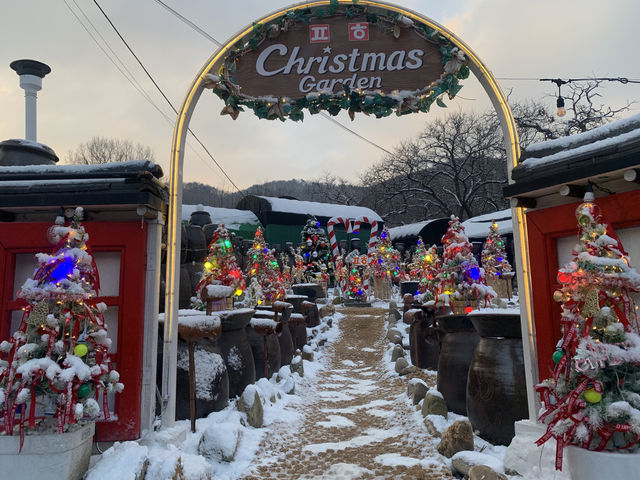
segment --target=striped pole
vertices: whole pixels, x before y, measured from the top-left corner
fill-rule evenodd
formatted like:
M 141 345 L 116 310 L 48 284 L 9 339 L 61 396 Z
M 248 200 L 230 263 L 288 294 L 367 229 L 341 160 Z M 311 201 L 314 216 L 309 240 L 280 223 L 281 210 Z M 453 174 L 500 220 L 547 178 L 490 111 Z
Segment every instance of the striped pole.
M 367 216 L 362 216 L 355 219 L 353 223 L 353 231 L 358 232 L 361 224 L 363 223 L 370 224 L 371 226 L 370 236 L 368 246 L 367 255 L 369 256 L 373 253 L 377 240 L 378 224 L 378 220 L 370 220 Z M 367 275 L 365 279 L 363 287 L 364 287 L 365 293 L 366 298 L 368 299 L 369 289 L 369 275 Z M 371 261 L 370 256 L 367 263 Z
M 338 268 L 338 260 L 340 256 L 339 248 L 334 229 L 335 224 L 344 224 L 347 233 L 351 233 L 351 228 L 352 224 L 350 219 L 341 217 L 332 217 L 327 223 L 327 228 L 329 240 L 335 267 Z M 346 296 L 346 283 L 342 281 L 340 287 L 342 291 Z

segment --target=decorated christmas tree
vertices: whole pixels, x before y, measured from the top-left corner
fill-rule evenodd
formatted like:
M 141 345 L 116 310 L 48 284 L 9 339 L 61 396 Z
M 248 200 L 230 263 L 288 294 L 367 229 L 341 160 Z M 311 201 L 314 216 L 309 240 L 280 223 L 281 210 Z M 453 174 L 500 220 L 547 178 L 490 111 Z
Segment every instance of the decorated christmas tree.
M 256 231 L 253 244 L 248 253 L 249 259 L 247 278 L 251 279 L 255 278 L 261 290 L 264 302 L 269 305 L 278 300 L 283 300 L 286 293 L 280 270 L 278 263 L 269 247 L 264 239 L 262 228 L 258 227 Z
M 230 235 L 224 224 L 220 224 L 215 231 L 210 242 L 208 250 L 208 254 L 204 262 L 204 269 L 202 277 L 196 289 L 197 297 L 203 300 L 241 296 L 245 288 L 245 283 L 244 276 L 241 270 L 238 266 L 231 240 Z
M 438 276 L 441 270 L 441 260 L 437 253 L 437 247 L 433 245 L 428 249 L 421 253 L 421 257 L 415 260 L 421 261 L 420 270 L 421 274 L 419 278 L 419 285 L 418 290 L 423 296 L 423 301 L 435 300 L 439 293 L 439 285 Z
M 442 268 L 438 276 L 441 303 L 449 303 L 450 300 L 464 302 L 471 305 L 478 300 L 488 300 L 496 295 L 492 288 L 486 286 L 484 279 L 484 271 L 478 264 L 472 253 L 472 246 L 465 234 L 464 229 L 457 217 L 452 215 L 447 232 L 442 238 L 443 249 Z
M 10 339 L 0 343 L 0 420 L 5 434 L 12 435 L 16 426 L 23 437 L 25 425 L 30 428 L 45 431 L 53 428 L 62 434 L 70 425 L 80 421 L 99 417 L 102 405 L 104 418 L 108 420 L 107 393 L 123 391 L 118 372 L 112 369 L 108 352 L 110 344 L 103 315 L 107 305 L 95 301 L 99 286 L 98 271 L 87 246 L 88 236 L 81 225 L 83 210 L 79 207 L 69 212 L 74 218 L 67 227 L 63 217 L 59 217 L 47 233 L 48 239 L 56 245 L 52 254 L 36 254 L 39 265 L 32 278 L 25 281 L 16 296 L 26 302 L 21 323 Z
M 562 304 L 561 325 L 562 337 L 552 358 L 556 364 L 553 376 L 535 387 L 542 397 L 543 410 L 539 420 L 547 424 L 546 434 L 538 441 L 539 445 L 552 438 L 557 442 L 556 468 L 562 469 L 562 453 L 564 446 L 570 444 L 593 450 L 637 450 L 640 444 L 640 327 L 635 305 L 631 293 L 640 291 L 640 275 L 630 266 L 628 257 L 613 230 L 602 219 L 592 193 L 588 192 L 583 203 L 575 210 L 578 223 L 579 243 L 575 248 L 573 261 L 559 270 L 557 279 L 561 286 L 554 294 L 554 299 Z
M 370 274 L 369 265 L 359 263 L 359 260 L 364 257 L 361 256 L 359 250 L 354 250 L 346 256 L 344 261 L 345 271 L 343 280 L 345 286 L 344 291 L 347 298 L 359 301 L 366 301 L 368 284 L 366 280 Z
M 373 276 L 377 279 L 386 279 L 392 281 L 399 281 L 400 269 L 400 254 L 398 250 L 393 247 L 390 234 L 386 226 L 384 227 L 373 250 L 370 255 L 370 263 Z
M 500 276 L 504 273 L 511 272 L 511 266 L 507 258 L 504 239 L 498 232 L 498 224 L 494 222 L 490 226 L 490 232 L 485 241 L 481 256 L 481 262 L 487 278 L 491 276 Z
M 301 237 L 300 254 L 303 260 L 305 268 L 305 281 L 310 282 L 316 282 L 320 276 L 321 278 L 323 271 L 326 276 L 329 272 L 330 259 L 331 253 L 328 239 L 324 230 L 320 225 L 316 218 L 312 216 L 307 221 L 301 232 Z

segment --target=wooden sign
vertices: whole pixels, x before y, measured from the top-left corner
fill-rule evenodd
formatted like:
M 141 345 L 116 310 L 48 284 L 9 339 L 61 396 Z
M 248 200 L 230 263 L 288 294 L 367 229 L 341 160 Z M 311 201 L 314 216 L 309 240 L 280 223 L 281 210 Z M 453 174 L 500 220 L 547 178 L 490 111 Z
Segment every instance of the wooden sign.
M 358 255 L 351 257 L 348 259 L 353 266 L 367 266 L 369 261 L 369 257 L 366 255 Z
M 323 110 L 334 116 L 346 109 L 353 120 L 356 111 L 382 118 L 394 112 L 399 115 L 428 111 L 433 103 L 444 106 L 443 97 L 445 93 L 451 100 L 461 88 L 458 80 L 468 77 L 469 72 L 463 52 L 434 28 L 382 7 L 351 5 L 330 1 L 324 7 L 312 8 L 295 7 L 264 24 L 258 24 L 231 48 L 218 71 L 206 74 L 206 85 L 226 103 L 222 113 L 237 118 L 240 111 L 249 108 L 260 118 L 301 120 L 305 109 L 315 114 Z
M 411 92 L 421 89 L 438 80 L 443 71 L 442 57 L 437 43 L 425 40 L 413 28 L 403 28 L 396 39 L 391 27 L 385 28 L 381 23 L 371 24 L 363 17 L 350 19 L 338 16 L 309 23 L 299 23 L 272 39 L 267 38 L 256 51 L 250 51 L 237 59 L 233 80 L 241 87 L 241 93 L 255 97 L 272 96 L 278 98 L 294 98 L 314 93 L 345 94 L 345 86 L 349 89 L 388 93 L 405 91 Z

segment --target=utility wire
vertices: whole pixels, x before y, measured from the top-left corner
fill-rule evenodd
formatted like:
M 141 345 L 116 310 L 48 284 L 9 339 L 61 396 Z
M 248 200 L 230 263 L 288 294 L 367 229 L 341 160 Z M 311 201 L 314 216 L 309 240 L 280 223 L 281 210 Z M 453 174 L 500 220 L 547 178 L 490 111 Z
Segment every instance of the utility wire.
M 72 0 L 76 7 L 105 45 L 109 52 L 103 46 L 89 29 L 83 20 L 79 17 L 66 0 L 64 0 L 65 4 L 71 13 L 76 19 L 98 47 L 103 52 L 107 58 L 125 78 L 165 120 L 172 128 L 175 123 L 175 119 L 168 116 L 153 100 L 143 87 L 136 79 L 134 74 L 128 69 L 126 65 L 109 44 L 108 40 L 101 34 L 97 28 L 75 0 Z M 213 168 L 198 151 L 194 149 L 189 145 L 194 153 L 203 164 L 203 165 L 209 169 L 217 176 L 219 176 L 218 171 Z M 114 56 L 120 64 L 120 66 L 113 58 Z
M 387 154 L 392 156 L 396 156 L 394 154 L 383 147 L 368 139 L 354 131 L 348 127 L 339 122 L 328 114 L 324 112 L 320 112 L 321 116 L 334 123 L 343 129 L 347 131 L 373 146 L 377 148 Z
M 103 15 L 113 29 L 132 55 L 136 60 L 147 76 L 177 116 L 179 111 L 177 110 L 150 73 L 136 54 L 100 5 L 97 0 L 93 0 L 94 3 Z M 242 195 L 244 195 L 222 167 L 215 159 L 211 153 L 194 132 L 188 127 L 188 131 L 200 145 L 237 191 Z
M 175 16 L 182 21 L 209 40 L 218 46 L 223 46 L 220 42 L 206 32 L 201 28 L 191 21 L 170 7 L 160 0 L 153 0 L 162 6 L 172 13 Z M 359 134 L 350 128 L 344 125 L 324 112 L 321 112 L 321 116 L 336 124 L 341 128 L 352 134 L 388 155 L 393 155 L 390 151 Z
M 188 19 L 169 6 L 161 0 L 153 0 L 155 1 L 179 19 L 216 45 L 222 48 L 222 44 L 210 35 L 204 30 Z

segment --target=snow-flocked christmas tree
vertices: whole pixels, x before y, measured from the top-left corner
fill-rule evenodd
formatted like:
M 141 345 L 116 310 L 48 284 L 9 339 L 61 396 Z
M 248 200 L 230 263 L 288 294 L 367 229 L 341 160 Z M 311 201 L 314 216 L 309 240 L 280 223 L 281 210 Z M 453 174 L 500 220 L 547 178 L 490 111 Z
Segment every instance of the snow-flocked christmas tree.
M 262 228 L 258 227 L 256 231 L 253 244 L 248 253 L 249 259 L 247 277 L 249 279 L 256 279 L 257 283 L 260 288 L 264 302 L 269 305 L 278 300 L 283 300 L 286 293 L 282 279 L 278 263 L 269 247 L 264 239 Z M 259 299 L 258 303 L 263 303 Z
M 107 305 L 95 301 L 99 286 L 98 270 L 87 246 L 88 237 L 82 225 L 83 210 L 79 207 L 69 212 L 74 218 L 67 227 L 63 217 L 59 217 L 47 233 L 48 239 L 56 245 L 52 254 L 36 254 L 39 265 L 32 278 L 25 281 L 16 297 L 27 301 L 20 326 L 10 339 L 0 343 L 0 420 L 5 434 L 12 435 L 16 426 L 23 434 L 26 423 L 29 428 L 46 431 L 52 428 L 61 433 L 76 422 L 100 417 L 101 403 L 105 420 L 109 418 L 106 394 L 123 391 L 118 372 L 112 369 L 108 352 L 110 344 L 103 315 Z M 56 422 L 49 421 L 55 415 Z
M 395 281 L 399 280 L 400 268 L 400 262 L 401 260 L 399 251 L 393 247 L 390 234 L 386 226 L 384 227 L 370 256 L 370 263 L 373 276 L 377 279 L 385 279 Z
M 504 273 L 512 272 L 511 266 L 507 258 L 504 239 L 498 232 L 498 223 L 492 222 L 490 226 L 490 232 L 485 241 L 481 256 L 481 262 L 484 269 L 486 277 L 493 276 L 500 276 Z
M 546 434 L 538 441 L 539 445 L 552 438 L 557 440 L 556 468 L 562 468 L 562 452 L 565 445 L 571 444 L 592 450 L 637 449 L 640 445 L 640 327 L 634 301 L 629 294 L 640 291 L 640 275 L 630 266 L 628 257 L 613 230 L 602 219 L 592 193 L 588 192 L 583 203 L 576 210 L 579 233 L 579 244 L 574 248 L 574 260 L 558 271 L 558 280 L 562 287 L 554 293 L 554 300 L 562 303 L 561 325 L 562 337 L 552 358 L 556 364 L 553 377 L 536 386 L 544 405 L 540 420 L 547 424 Z
M 484 271 L 478 264 L 472 253 L 472 246 L 465 234 L 464 229 L 458 217 L 452 215 L 448 229 L 441 241 L 444 248 L 442 262 L 442 268 L 438 276 L 440 295 L 443 304 L 449 300 L 471 302 L 488 299 L 496 296 L 492 288 L 486 286 L 484 279 Z
M 434 244 L 428 249 L 417 247 L 415 263 L 419 262 L 419 275 L 418 279 L 419 283 L 418 291 L 423 295 L 423 301 L 435 300 L 439 292 L 439 285 L 438 276 L 441 270 L 441 260 L 437 253 L 437 248 Z
M 305 270 L 305 281 L 313 283 L 324 276 L 326 280 L 331 272 L 332 265 L 330 261 L 331 253 L 329 241 L 325 232 L 316 218 L 312 216 L 307 221 L 301 232 L 300 254 L 303 259 Z
M 196 289 L 197 297 L 205 299 L 208 298 L 222 298 L 242 295 L 245 288 L 245 282 L 243 274 L 237 263 L 229 233 L 224 224 L 220 224 L 215 231 L 210 242 L 207 256 L 204 262 L 204 268 L 203 275 Z

